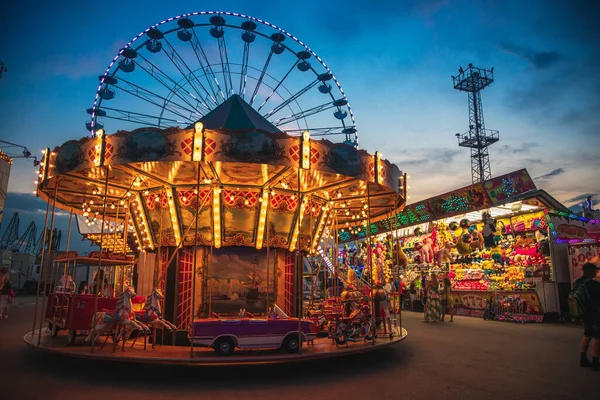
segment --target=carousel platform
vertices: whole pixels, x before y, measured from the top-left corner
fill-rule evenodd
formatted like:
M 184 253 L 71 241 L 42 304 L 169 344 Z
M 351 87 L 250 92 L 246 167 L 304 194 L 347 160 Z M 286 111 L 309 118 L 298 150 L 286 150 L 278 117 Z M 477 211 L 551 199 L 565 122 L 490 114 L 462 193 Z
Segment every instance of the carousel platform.
M 395 335 L 391 339 L 381 331 L 374 342 L 357 341 L 343 346 L 336 346 L 332 339 L 324 338 L 316 338 L 312 344 L 304 343 L 300 353 L 290 354 L 282 350 L 244 350 L 236 349 L 232 356 L 218 356 L 212 349 L 201 347 L 194 347 L 194 356 L 190 358 L 190 346 L 181 346 L 157 345 L 153 350 L 151 344 L 146 344 L 145 350 L 143 340 L 138 340 L 132 348 L 130 339 L 123 351 L 121 345 L 116 346 L 115 352 L 110 339 L 100 351 L 101 342 L 105 339 L 98 339 L 93 354 L 89 345 L 83 344 L 83 338 L 79 338 L 75 344 L 67 345 L 66 333 L 60 333 L 54 338 L 46 328 L 42 329 L 40 344 L 38 346 L 38 337 L 39 329 L 32 335 L 31 331 L 24 336 L 25 343 L 37 351 L 62 356 L 96 360 L 148 364 L 185 365 L 194 366 L 230 366 L 287 363 L 345 356 L 374 351 L 401 343 L 407 336 L 406 329 L 394 327 Z

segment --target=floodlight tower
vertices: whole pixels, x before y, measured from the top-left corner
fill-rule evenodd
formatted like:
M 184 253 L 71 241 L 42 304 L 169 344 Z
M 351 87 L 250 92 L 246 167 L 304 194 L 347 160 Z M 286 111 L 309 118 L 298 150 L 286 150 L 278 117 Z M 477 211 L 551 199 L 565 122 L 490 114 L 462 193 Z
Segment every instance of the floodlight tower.
M 499 132 L 496 130 L 489 130 L 485 128 L 480 91 L 490 85 L 493 81 L 493 67 L 489 70 L 475 67 L 470 63 L 465 71 L 460 66 L 458 76 L 452 76 L 454 89 L 468 93 L 469 115 L 469 131 L 463 134 L 457 133 L 458 144 L 462 147 L 467 147 L 471 149 L 471 161 L 472 183 L 481 183 L 491 178 L 491 171 L 489 159 L 488 146 L 499 140 Z

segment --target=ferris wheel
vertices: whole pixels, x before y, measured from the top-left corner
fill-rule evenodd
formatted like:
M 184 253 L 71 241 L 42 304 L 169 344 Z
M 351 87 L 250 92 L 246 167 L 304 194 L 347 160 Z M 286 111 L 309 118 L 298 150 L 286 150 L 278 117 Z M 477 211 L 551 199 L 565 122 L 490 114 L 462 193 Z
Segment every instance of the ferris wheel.
M 144 126 L 186 128 L 210 113 L 233 96 L 238 96 L 279 130 L 290 135 L 298 135 L 307 130 L 312 137 L 324 137 L 334 142 L 342 142 L 357 147 L 357 131 L 353 113 L 341 85 L 322 59 L 304 43 L 286 31 L 266 21 L 237 13 L 209 11 L 185 14 L 165 20 L 139 33 L 115 56 L 100 79 L 93 105 L 87 111 L 90 116 L 85 126 L 93 136 L 100 128 L 114 133 L 118 130 L 131 130 Z

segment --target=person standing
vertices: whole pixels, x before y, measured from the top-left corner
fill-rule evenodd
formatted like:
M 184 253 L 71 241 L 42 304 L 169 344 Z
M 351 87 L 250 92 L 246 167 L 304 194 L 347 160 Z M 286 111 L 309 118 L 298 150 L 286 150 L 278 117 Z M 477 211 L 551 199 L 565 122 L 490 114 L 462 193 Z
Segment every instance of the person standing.
M 448 314 L 450 315 L 450 322 L 453 322 L 454 306 L 454 300 L 452 292 L 451 283 L 450 279 L 447 276 L 444 280 L 443 285 L 442 299 L 441 303 L 443 308 L 441 322 L 444 322 L 445 315 Z
M 14 299 L 15 295 L 9 278 L 9 270 L 6 266 L 0 270 L 0 319 L 8 319 L 8 312 L 11 304 Z
M 442 308 L 438 285 L 438 281 L 435 274 L 431 274 L 431 277 L 427 286 L 426 292 L 427 298 L 424 315 L 425 322 L 438 322 L 441 320 L 442 312 Z
M 580 344 L 580 367 L 591 367 L 595 371 L 600 371 L 600 363 L 599 359 L 600 353 L 600 283 L 596 279 L 599 274 L 600 269 L 594 263 L 587 263 L 583 265 L 583 276 L 575 281 L 574 288 L 583 285 L 587 291 L 586 300 L 584 304 L 583 315 L 582 320 L 584 328 L 584 335 Z M 593 342 L 592 347 L 592 363 L 587 359 L 587 352 L 591 342 Z
M 416 301 L 417 295 L 417 291 L 415 283 L 415 281 L 413 281 L 410 283 L 409 292 L 409 302 L 410 300 L 409 307 L 410 311 L 414 311 L 414 302 Z

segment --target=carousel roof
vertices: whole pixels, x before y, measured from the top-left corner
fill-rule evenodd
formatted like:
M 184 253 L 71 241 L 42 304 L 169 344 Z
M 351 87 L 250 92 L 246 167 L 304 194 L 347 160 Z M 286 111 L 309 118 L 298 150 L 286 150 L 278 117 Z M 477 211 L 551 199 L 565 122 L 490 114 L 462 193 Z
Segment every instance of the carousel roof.
M 365 226 L 368 219 L 375 221 L 388 217 L 393 210 L 399 210 L 405 204 L 404 191 L 399 183 L 401 172 L 397 166 L 382 158 L 378 152 L 375 156 L 346 144 L 310 139 L 308 132 L 299 137 L 282 133 L 260 116 L 238 96 L 232 96 L 223 104 L 192 127 L 163 129 L 149 127 L 69 141 L 51 151 L 46 151 L 39 173 L 38 196 L 47 201 L 55 199 L 58 208 L 71 209 L 89 219 L 115 221 L 132 226 L 138 248 L 195 244 L 221 246 L 241 245 L 257 247 L 270 246 L 315 251 L 318 241 L 326 231 L 351 226 Z
M 198 120 L 203 123 L 205 129 L 210 129 L 214 130 L 225 129 L 232 131 L 258 130 L 270 133 L 283 133 L 272 124 L 246 102 L 238 95 L 235 94 L 228 99 L 213 110 Z M 193 128 L 193 125 L 187 128 Z

